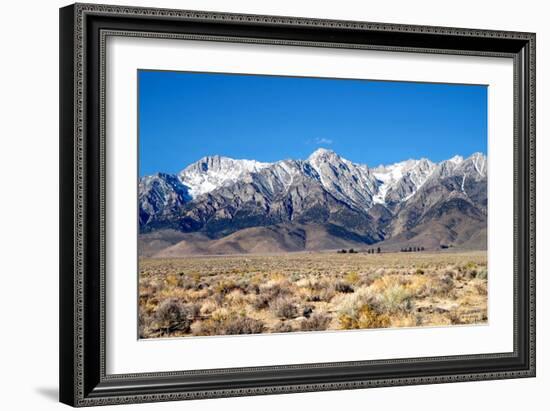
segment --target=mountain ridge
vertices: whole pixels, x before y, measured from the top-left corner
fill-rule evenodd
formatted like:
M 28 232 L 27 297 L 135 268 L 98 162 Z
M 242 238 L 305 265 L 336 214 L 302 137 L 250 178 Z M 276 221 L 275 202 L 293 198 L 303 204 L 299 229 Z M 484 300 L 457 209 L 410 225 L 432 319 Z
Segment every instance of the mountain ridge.
M 469 235 L 457 235 L 452 225 L 481 228 L 486 224 L 487 180 L 487 161 L 483 153 L 475 153 L 466 158 L 458 156 L 436 163 L 426 158 L 407 160 L 393 164 L 374 167 L 349 161 L 331 150 L 321 148 L 316 150 L 305 160 L 286 159 L 271 163 L 264 163 L 253 160 L 238 160 L 221 156 L 204 157 L 176 174 L 159 173 L 141 178 L 139 182 L 139 213 L 140 231 L 144 233 L 169 229 L 185 233 L 202 232 L 210 239 L 216 240 L 248 228 L 291 225 L 300 226 L 340 227 L 345 233 L 344 238 L 357 246 L 356 235 L 366 245 L 401 237 L 416 227 L 430 228 L 430 224 L 442 231 L 441 238 L 430 243 L 455 241 L 466 243 Z M 440 221 L 451 218 L 446 224 L 440 227 Z M 469 233 L 473 230 L 465 229 L 459 232 Z

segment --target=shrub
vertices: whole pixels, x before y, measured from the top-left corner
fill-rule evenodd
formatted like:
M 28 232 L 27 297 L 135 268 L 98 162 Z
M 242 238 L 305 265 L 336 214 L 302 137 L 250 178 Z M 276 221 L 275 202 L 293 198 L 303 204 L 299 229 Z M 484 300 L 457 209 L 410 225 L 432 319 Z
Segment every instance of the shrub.
M 471 261 L 469 261 L 469 262 L 465 264 L 463 268 L 466 270 L 474 270 L 477 266 L 477 264 Z
M 345 277 L 346 282 L 350 283 L 351 284 L 356 284 L 360 281 L 360 277 L 358 273 L 356 272 L 349 272 Z
M 412 296 L 409 290 L 405 286 L 396 284 L 390 286 L 383 291 L 382 296 L 381 303 L 382 301 L 383 310 L 391 313 L 395 313 L 399 311 L 409 311 L 412 307 Z
M 179 278 L 180 277 L 174 274 L 170 274 L 165 277 L 165 284 L 171 288 L 172 287 L 174 287 L 178 285 Z
M 269 304 L 271 298 L 267 295 L 262 294 L 258 295 L 252 300 L 251 305 L 254 309 L 259 310 L 267 308 Z
M 259 290 L 260 294 L 264 295 L 270 299 L 270 300 L 281 296 L 285 296 L 289 294 L 289 288 L 288 284 L 272 283 L 265 284 L 267 285 L 260 286 Z
M 322 301 L 329 302 L 333 298 L 335 294 L 335 290 L 334 286 L 327 281 L 314 279 L 308 281 L 307 286 L 310 289 L 311 293 L 306 299 L 308 301 L 317 302 Z
M 320 291 L 327 288 L 329 285 L 326 281 L 322 281 L 317 279 L 310 279 L 307 284 L 307 287 L 314 291 Z
M 314 307 L 307 305 L 309 306 L 305 306 L 302 311 L 302 315 L 306 318 L 309 318 L 313 312 L 313 309 Z
M 177 286 L 186 290 L 193 289 L 195 286 L 195 282 L 184 275 L 180 273 L 179 276 L 177 283 Z
M 298 312 L 295 304 L 292 300 L 285 297 L 280 297 L 270 302 L 269 307 L 270 309 L 277 317 L 282 318 L 290 319 L 296 317 Z
M 273 332 L 276 333 L 281 333 L 292 332 L 293 330 L 292 326 L 287 322 L 279 321 L 273 328 Z
M 329 315 L 321 313 L 315 313 L 301 322 L 300 326 L 301 330 L 306 331 L 313 331 L 326 330 L 331 322 L 331 318 Z
M 474 286 L 474 287 L 479 295 L 487 295 L 487 284 L 486 282 L 482 282 L 480 283 L 476 283 Z
M 282 285 L 279 283 L 270 283 L 259 287 L 259 291 L 253 300 L 252 299 L 251 305 L 254 309 L 259 310 L 267 308 L 274 299 L 286 297 L 289 293 L 289 286 Z
M 477 276 L 478 272 L 478 268 L 477 264 L 471 261 L 460 267 L 459 266 L 459 270 L 468 278 L 474 278 Z
M 366 304 L 358 309 L 355 315 L 344 314 L 340 314 L 339 319 L 339 324 L 341 329 L 355 329 L 378 328 L 384 328 L 390 326 L 390 319 L 388 315 L 379 313 L 367 304 Z
M 145 309 L 140 306 L 139 309 L 138 325 L 139 329 L 139 337 L 142 338 L 146 338 L 147 336 L 147 328 L 151 321 L 151 317 L 148 314 Z
M 264 324 L 262 321 L 254 319 L 247 317 L 239 317 L 232 319 L 226 323 L 224 328 L 222 334 L 230 335 L 243 334 L 253 334 L 262 333 L 264 329 Z
M 488 272 L 486 268 L 481 268 L 483 269 L 480 269 L 476 276 L 476 278 L 483 280 L 487 280 L 488 276 Z
M 263 333 L 265 327 L 262 321 L 232 313 L 227 314 L 221 313 L 220 314 L 216 314 L 207 320 L 201 322 L 194 332 L 195 335 L 226 335 L 249 334 Z
M 189 332 L 193 317 L 195 316 L 195 307 L 189 306 L 183 304 L 175 298 L 173 298 L 162 301 L 159 305 L 155 313 L 155 320 L 159 329 L 163 330 L 165 332 L 171 332 L 176 331 Z
M 460 280 L 464 279 L 464 277 L 462 273 L 452 268 L 447 268 L 445 271 L 444 275 L 448 276 L 455 279 Z
M 236 288 L 238 288 L 236 283 L 234 281 L 226 280 L 222 280 L 215 286 L 215 290 L 218 294 L 222 294 L 223 295 L 227 294 Z
M 253 294 L 257 295 L 260 294 L 260 289 L 259 285 L 252 283 L 248 283 L 240 287 L 245 294 Z
M 362 288 L 357 290 L 354 294 L 350 294 L 344 297 L 339 305 L 339 310 L 338 310 L 341 315 L 347 315 L 351 317 L 356 317 L 358 312 L 363 305 L 369 305 L 372 309 L 377 309 L 381 306 L 380 301 L 380 294 L 374 292 L 369 288 Z
M 289 278 L 292 283 L 293 281 L 293 283 L 298 281 L 303 277 L 298 273 L 292 273 Z
M 191 304 L 187 304 L 186 307 L 188 314 L 188 318 L 189 316 L 192 320 L 193 319 L 200 316 L 201 312 L 201 304 L 195 303 Z
M 452 276 L 447 275 L 443 275 L 438 277 L 433 283 L 433 288 L 432 293 L 439 295 L 446 295 L 453 291 L 455 287 L 454 281 Z
M 353 287 L 349 284 L 344 282 L 338 281 L 335 285 L 334 287 L 337 292 L 344 293 L 353 293 L 354 291 Z

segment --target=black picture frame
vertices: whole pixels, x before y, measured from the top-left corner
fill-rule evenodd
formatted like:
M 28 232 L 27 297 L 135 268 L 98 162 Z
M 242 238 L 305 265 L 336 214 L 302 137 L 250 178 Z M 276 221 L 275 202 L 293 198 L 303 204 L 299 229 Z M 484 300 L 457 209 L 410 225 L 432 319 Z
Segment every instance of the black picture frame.
M 60 9 L 60 390 L 60 401 L 73 406 L 82 406 L 330 390 L 527 377 L 535 377 L 535 34 L 531 33 L 298 18 L 84 4 L 75 4 Z M 383 360 L 258 367 L 196 371 L 189 370 L 125 375 L 106 375 L 105 368 L 104 236 L 105 232 L 104 95 L 104 40 L 109 35 L 136 35 L 146 37 L 183 38 L 191 36 L 207 40 L 383 50 L 514 58 L 514 165 L 514 234 L 514 352 L 399 360 Z

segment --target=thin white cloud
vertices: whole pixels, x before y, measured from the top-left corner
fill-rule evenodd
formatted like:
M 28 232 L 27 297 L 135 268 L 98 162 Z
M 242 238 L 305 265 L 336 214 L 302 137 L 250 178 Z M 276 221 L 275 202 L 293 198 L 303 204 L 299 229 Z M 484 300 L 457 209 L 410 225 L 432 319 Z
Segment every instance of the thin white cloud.
M 323 138 L 325 137 L 319 138 L 319 137 L 314 140 L 315 144 L 322 144 L 329 145 L 333 144 L 333 140 L 328 138 Z

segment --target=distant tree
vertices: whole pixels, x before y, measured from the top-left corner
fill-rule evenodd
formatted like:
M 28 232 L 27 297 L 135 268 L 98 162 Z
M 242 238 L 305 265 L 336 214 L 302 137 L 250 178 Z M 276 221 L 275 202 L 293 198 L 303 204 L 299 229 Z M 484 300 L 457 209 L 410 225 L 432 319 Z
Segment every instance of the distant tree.
M 381 249 L 379 246 L 377 249 L 377 253 L 381 253 Z
M 421 247 L 421 251 L 424 251 L 424 247 Z
M 412 252 L 412 247 L 409 247 L 408 250 L 408 252 Z
M 356 251 L 352 248 L 351 248 L 347 251 L 350 253 L 356 253 Z

